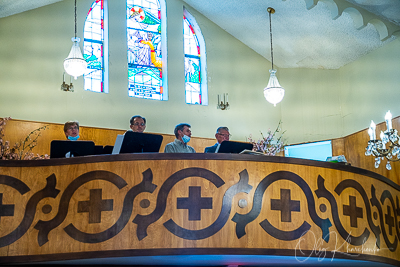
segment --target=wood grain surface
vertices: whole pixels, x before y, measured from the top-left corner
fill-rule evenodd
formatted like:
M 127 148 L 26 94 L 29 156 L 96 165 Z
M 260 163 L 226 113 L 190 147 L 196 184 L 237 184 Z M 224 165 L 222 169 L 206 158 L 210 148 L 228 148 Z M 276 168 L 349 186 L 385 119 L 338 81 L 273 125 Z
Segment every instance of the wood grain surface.
M 27 161 L 0 161 L 0 263 L 15 263 L 83 258 L 95 258 L 143 255 L 158 255 L 186 253 L 193 254 L 235 254 L 254 255 L 266 253 L 270 255 L 299 255 L 301 250 L 311 257 L 318 257 L 318 252 L 325 251 L 339 258 L 368 260 L 400 265 L 400 250 L 399 246 L 400 186 L 376 173 L 346 165 L 298 159 L 249 155 L 165 154 L 149 154 L 94 156 L 66 159 Z

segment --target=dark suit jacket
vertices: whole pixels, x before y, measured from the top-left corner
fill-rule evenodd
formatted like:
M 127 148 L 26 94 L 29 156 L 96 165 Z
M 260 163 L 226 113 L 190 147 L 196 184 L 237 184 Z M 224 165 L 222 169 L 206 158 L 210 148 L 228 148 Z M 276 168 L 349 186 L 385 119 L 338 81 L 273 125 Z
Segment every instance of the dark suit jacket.
M 215 153 L 215 151 L 218 145 L 218 143 L 215 144 L 215 145 L 208 147 L 206 147 L 204 153 Z

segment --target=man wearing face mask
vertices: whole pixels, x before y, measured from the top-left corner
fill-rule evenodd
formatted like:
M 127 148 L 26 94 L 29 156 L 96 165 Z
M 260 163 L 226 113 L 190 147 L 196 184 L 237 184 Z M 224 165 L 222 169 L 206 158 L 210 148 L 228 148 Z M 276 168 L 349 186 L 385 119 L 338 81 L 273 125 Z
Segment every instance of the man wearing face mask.
M 174 133 L 176 137 L 175 141 L 170 143 L 165 146 L 164 153 L 196 153 L 196 152 L 193 147 L 192 147 L 186 144 L 190 141 L 191 135 L 190 125 L 185 123 L 182 123 L 175 126 Z
M 64 131 L 65 135 L 68 140 L 75 141 L 79 139 L 79 122 L 77 121 L 69 121 L 64 124 Z

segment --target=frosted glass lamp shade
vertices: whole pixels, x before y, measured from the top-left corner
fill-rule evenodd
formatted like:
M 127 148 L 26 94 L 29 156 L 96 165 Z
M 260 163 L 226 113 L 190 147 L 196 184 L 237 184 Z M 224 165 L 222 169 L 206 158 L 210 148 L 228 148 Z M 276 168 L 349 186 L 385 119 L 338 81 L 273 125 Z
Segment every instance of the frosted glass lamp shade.
M 285 90 L 281 87 L 275 74 L 277 70 L 272 69 L 271 71 L 270 69 L 270 78 L 267 87 L 264 88 L 264 95 L 267 101 L 276 106 L 277 103 L 281 102 L 284 96 Z
M 74 37 L 70 40 L 72 40 L 73 44 L 70 52 L 68 56 L 64 61 L 64 68 L 66 72 L 67 73 L 72 76 L 73 76 L 76 81 L 77 77 L 82 76 L 85 72 L 87 68 L 87 63 L 83 57 L 79 46 L 80 38 L 78 37 Z

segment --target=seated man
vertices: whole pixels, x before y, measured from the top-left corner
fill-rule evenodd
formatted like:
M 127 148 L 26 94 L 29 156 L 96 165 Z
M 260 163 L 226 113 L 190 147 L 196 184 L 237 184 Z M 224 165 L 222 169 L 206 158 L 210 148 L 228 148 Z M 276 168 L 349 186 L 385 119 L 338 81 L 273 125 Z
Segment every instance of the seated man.
M 64 124 L 64 131 L 65 135 L 68 140 L 75 141 L 79 139 L 79 122 L 77 121 L 69 121 Z
M 134 115 L 130 120 L 130 127 L 133 132 L 136 132 L 143 133 L 146 127 L 146 119 L 143 117 L 138 115 Z
M 229 129 L 226 127 L 219 127 L 216 132 L 215 136 L 217 140 L 217 142 L 215 145 L 208 147 L 206 147 L 204 153 L 214 153 L 216 152 L 216 148 L 224 141 L 229 141 L 230 136 Z
M 174 132 L 176 139 L 172 142 L 166 145 L 164 151 L 164 153 L 196 153 L 196 152 L 193 147 L 192 147 L 186 144 L 190 141 L 191 135 L 190 125 L 185 123 L 182 123 L 175 126 Z

